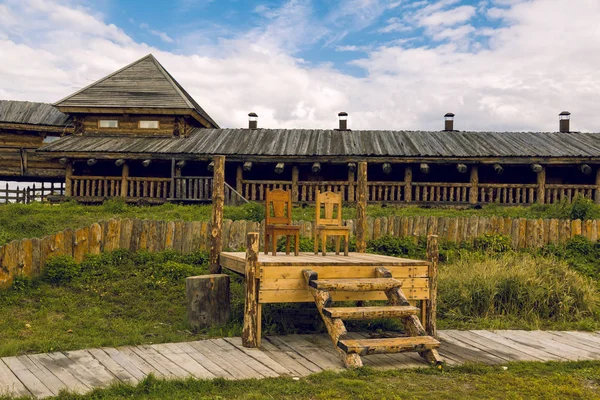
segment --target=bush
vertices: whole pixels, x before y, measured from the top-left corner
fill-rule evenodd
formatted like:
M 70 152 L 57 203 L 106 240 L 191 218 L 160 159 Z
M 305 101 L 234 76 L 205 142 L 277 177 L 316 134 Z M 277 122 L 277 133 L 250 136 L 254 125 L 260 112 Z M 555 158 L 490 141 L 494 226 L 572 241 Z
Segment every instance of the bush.
M 368 252 L 398 257 L 419 258 L 425 257 L 425 252 L 424 239 L 419 238 L 417 241 L 411 237 L 400 237 L 387 235 L 367 242 L 367 248 Z
M 556 259 L 520 253 L 509 253 L 496 258 L 491 258 L 482 260 L 475 255 L 465 255 L 458 261 L 441 267 L 439 284 L 440 316 L 453 319 L 484 318 L 503 316 L 509 316 L 530 320 L 545 320 L 567 322 L 595 316 L 599 313 L 600 298 L 594 282 L 574 271 L 564 262 Z
M 261 203 L 251 202 L 245 204 L 241 206 L 234 207 L 230 206 L 225 207 L 224 212 L 224 218 L 234 220 L 247 220 L 256 222 L 260 222 L 264 219 L 265 213 L 265 206 Z
M 62 255 L 50 258 L 47 262 L 44 271 L 44 279 L 48 282 L 55 284 L 63 284 L 69 282 L 81 274 L 81 268 L 71 256 Z
M 475 238 L 473 247 L 477 250 L 481 250 L 486 252 L 499 253 L 505 252 L 511 250 L 511 238 L 505 235 L 495 234 L 485 234 L 485 235 Z

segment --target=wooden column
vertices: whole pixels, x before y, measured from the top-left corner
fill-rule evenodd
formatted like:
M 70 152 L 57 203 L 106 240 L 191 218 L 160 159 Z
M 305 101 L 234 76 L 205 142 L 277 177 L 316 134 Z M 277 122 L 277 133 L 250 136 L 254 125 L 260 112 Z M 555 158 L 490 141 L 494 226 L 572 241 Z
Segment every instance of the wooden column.
M 546 173 L 546 167 L 542 165 L 542 169 L 537 173 L 537 202 L 541 204 L 545 204 L 545 195 Z
M 259 241 L 259 233 L 255 232 L 247 233 L 246 242 L 245 287 L 244 324 L 243 322 L 242 343 L 244 347 L 256 348 L 260 346 L 261 334 L 261 304 L 259 304 L 259 290 L 258 267 Z
M 129 165 L 126 161 L 122 166 L 122 170 L 121 191 L 121 197 L 125 198 L 126 197 L 128 196 L 128 187 L 129 169 Z
M 299 174 L 299 170 L 297 166 L 293 166 L 292 169 L 292 201 L 295 202 L 299 201 L 299 191 L 298 182 Z
M 229 322 L 230 312 L 230 293 L 229 276 L 225 274 L 216 274 L 214 275 L 205 275 L 190 277 L 186 278 L 187 315 L 190 326 L 194 329 L 199 329 L 213 326 L 224 325 Z
M 66 197 L 70 197 L 73 195 L 72 190 L 72 181 L 73 169 L 73 165 L 72 161 L 68 160 L 66 164 L 65 185 L 65 195 Z
M 221 272 L 220 259 L 220 253 L 222 250 L 222 229 L 223 219 L 225 172 L 225 156 L 215 156 L 214 159 L 212 203 L 211 237 L 210 256 L 209 270 L 213 274 L 217 274 Z
M 350 169 L 348 169 L 348 202 L 354 202 L 355 200 L 355 187 L 354 182 L 355 184 L 355 171 Z
M 358 174 L 357 197 L 357 210 L 356 233 L 356 244 L 357 252 L 362 253 L 366 253 L 366 240 L 367 218 L 366 212 L 367 204 L 367 192 L 368 188 L 367 181 L 367 162 L 358 162 Z
M 427 259 L 430 263 L 428 270 L 429 283 L 430 297 L 427 301 L 426 308 L 427 310 L 425 323 L 427 332 L 431 336 L 437 336 L 437 326 L 436 322 L 437 316 L 437 301 L 438 279 L 439 248 L 438 243 L 438 235 L 429 235 L 427 239 Z
M 404 196 L 405 202 L 409 203 L 412 202 L 412 168 L 409 164 L 405 166 L 404 187 Z
M 478 202 L 479 196 L 478 192 L 479 186 L 478 165 L 472 165 L 471 169 L 470 178 L 471 189 L 469 202 L 472 204 L 477 204 Z
M 596 183 L 595 202 L 596 204 L 600 204 L 600 168 L 598 168 L 596 172 L 596 178 L 595 185 Z
M 174 158 L 172 159 L 171 172 L 171 184 L 169 197 L 172 199 L 176 198 L 175 197 L 175 176 L 176 162 Z
M 242 184 L 243 178 L 243 169 L 242 165 L 238 165 L 236 172 L 236 191 L 241 194 L 242 194 L 243 186 L 243 182 Z

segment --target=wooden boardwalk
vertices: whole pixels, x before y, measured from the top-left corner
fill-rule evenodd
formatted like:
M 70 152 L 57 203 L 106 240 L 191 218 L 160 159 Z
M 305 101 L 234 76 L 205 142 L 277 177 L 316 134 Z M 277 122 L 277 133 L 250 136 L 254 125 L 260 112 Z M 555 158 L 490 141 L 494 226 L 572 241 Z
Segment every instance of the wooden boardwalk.
M 193 342 L 175 343 L 82 350 L 0 358 L 0 395 L 31 396 L 42 398 L 56 395 L 62 390 L 83 393 L 119 382 L 135 384 L 149 374 L 166 379 L 193 377 L 201 379 L 220 377 L 230 380 L 284 376 L 300 377 L 326 370 L 343 370 L 343 365 L 326 335 L 290 335 L 265 337 L 260 349 L 249 349 L 242 347 L 240 338 L 211 339 Z M 448 330 L 439 332 L 442 344 L 439 351 L 449 366 L 472 362 L 494 365 L 515 361 L 547 361 L 600 360 L 600 333 L 545 331 L 465 331 Z M 366 366 L 386 369 L 429 367 L 415 352 L 402 354 L 367 356 L 363 358 Z M 361 338 L 367 335 L 355 333 L 350 337 Z

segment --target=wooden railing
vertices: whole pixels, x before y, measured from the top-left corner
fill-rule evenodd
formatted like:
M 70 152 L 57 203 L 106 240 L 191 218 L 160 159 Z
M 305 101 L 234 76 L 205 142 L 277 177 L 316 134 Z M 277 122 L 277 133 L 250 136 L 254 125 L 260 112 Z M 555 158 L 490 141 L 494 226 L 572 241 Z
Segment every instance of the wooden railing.
M 536 202 L 538 196 L 537 192 L 538 186 L 537 184 L 478 184 L 478 196 L 477 203 L 520 204 L 532 204 Z
M 175 186 L 174 199 L 193 201 L 210 201 L 212 198 L 212 185 L 213 177 L 174 177 Z
M 292 190 L 292 181 L 250 181 L 246 180 L 242 182 L 242 189 L 241 194 L 245 199 L 253 201 L 265 201 L 265 195 L 267 190 L 279 189 L 288 190 Z
M 349 183 L 346 181 L 337 181 L 311 182 L 302 181 L 298 183 L 298 197 L 296 201 L 307 201 L 309 202 L 316 201 L 316 191 L 318 190 L 321 192 L 331 191 L 337 193 L 341 193 L 343 201 L 351 202 L 355 201 L 353 193 L 356 191 L 351 189 Z
M 548 203 L 557 203 L 565 200 L 570 202 L 577 196 L 582 196 L 594 200 L 600 200 L 599 195 L 600 193 L 596 185 L 574 185 L 552 184 L 545 184 L 545 201 Z
M 72 196 L 77 197 L 116 197 L 121 195 L 121 178 L 119 177 L 82 176 L 74 176 L 71 178 L 72 186 Z
M 436 203 L 469 203 L 472 186 L 468 183 L 429 183 L 413 182 L 411 183 L 413 194 L 412 192 L 411 201 L 415 202 Z
M 127 180 L 127 191 L 124 197 L 133 198 L 143 198 L 166 199 L 169 197 L 171 184 L 171 178 L 133 177 L 129 177 Z
M 375 202 L 401 202 L 405 201 L 404 186 L 404 182 L 368 182 L 368 201 Z M 353 199 L 347 201 L 355 201 Z
M 0 203 L 12 203 L 10 202 L 28 204 L 34 201 L 45 201 L 50 195 L 64 195 L 64 182 L 48 182 L 34 183 L 30 186 L 20 188 L 16 187 L 12 188 L 8 182 L 4 182 L 4 187 L 0 187 Z

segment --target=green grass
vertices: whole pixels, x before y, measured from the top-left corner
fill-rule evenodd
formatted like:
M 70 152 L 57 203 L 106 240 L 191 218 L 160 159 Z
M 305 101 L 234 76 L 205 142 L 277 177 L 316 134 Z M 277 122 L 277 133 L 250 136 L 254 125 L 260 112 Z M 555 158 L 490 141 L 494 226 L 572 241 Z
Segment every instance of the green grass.
M 569 363 L 518 363 L 508 364 L 507 368 L 472 365 L 448 368 L 441 372 L 431 369 L 381 371 L 365 368 L 340 372 L 324 372 L 297 380 L 290 378 L 272 378 L 260 380 L 227 381 L 222 379 L 200 380 L 165 381 L 150 377 L 134 387 L 121 384 L 105 389 L 100 389 L 86 395 L 63 394 L 57 398 L 65 400 L 88 399 L 100 400 L 133 399 L 290 399 L 320 399 L 324 400 L 339 399 L 383 400 L 388 399 L 594 399 L 600 398 L 600 362 L 573 362 Z
M 166 204 L 159 206 L 140 207 L 129 205 L 117 200 L 110 200 L 101 205 L 82 205 L 72 202 L 55 205 L 35 203 L 29 205 L 15 204 L 0 204 L 0 245 L 15 239 L 41 237 L 61 231 L 67 228 L 73 229 L 89 225 L 102 219 L 106 220 L 114 217 L 142 218 L 162 220 L 210 220 L 211 205 L 185 205 Z M 433 216 L 454 217 L 483 216 L 500 216 L 518 218 L 600 218 L 600 207 L 585 199 L 578 199 L 572 204 L 536 205 L 529 207 L 503 207 L 491 205 L 480 208 L 457 209 L 453 208 L 427 208 L 412 206 L 404 207 L 369 205 L 367 209 L 368 215 L 373 217 L 394 216 Z M 251 203 L 240 207 L 225 207 L 224 217 L 234 220 L 241 219 L 259 221 L 263 219 L 264 209 L 263 204 Z M 292 219 L 314 221 L 315 207 L 308 207 L 294 207 Z M 343 212 L 344 219 L 352 219 L 356 217 L 356 209 L 352 207 L 344 207 Z

